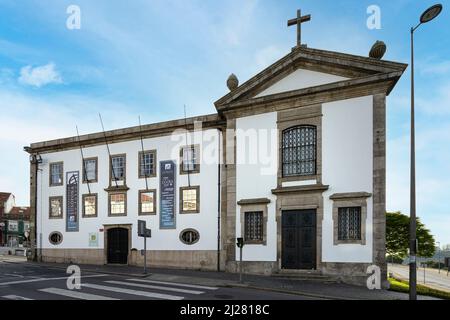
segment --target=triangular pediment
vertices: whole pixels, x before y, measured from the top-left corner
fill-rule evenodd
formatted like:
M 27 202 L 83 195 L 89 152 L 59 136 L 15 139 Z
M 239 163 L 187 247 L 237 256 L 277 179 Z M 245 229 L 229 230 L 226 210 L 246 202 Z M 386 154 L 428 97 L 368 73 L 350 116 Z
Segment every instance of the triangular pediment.
M 285 76 L 271 85 L 254 96 L 256 98 L 274 94 L 313 87 L 326 84 L 333 83 L 349 79 L 348 77 L 344 77 L 338 75 L 314 71 L 300 68 Z
M 290 53 L 239 86 L 214 103 L 219 112 L 226 110 L 230 106 L 234 107 L 243 104 L 249 104 L 255 101 L 266 101 L 287 96 L 293 96 L 322 90 L 331 90 L 348 86 L 377 82 L 389 82 L 388 94 L 408 65 L 406 64 L 341 53 L 301 47 L 293 49 Z

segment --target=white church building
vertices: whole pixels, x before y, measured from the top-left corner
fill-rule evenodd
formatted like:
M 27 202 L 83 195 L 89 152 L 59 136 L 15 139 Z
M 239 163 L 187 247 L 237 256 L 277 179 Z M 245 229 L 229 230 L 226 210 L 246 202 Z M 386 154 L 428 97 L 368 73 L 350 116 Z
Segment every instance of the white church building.
M 405 64 L 372 58 L 297 46 L 288 54 L 241 85 L 233 74 L 227 81 L 230 92 L 215 102 L 217 113 L 213 114 L 36 143 L 25 148 L 31 159 L 31 211 L 36 213 L 32 223 L 36 240 L 34 257 L 43 261 L 65 263 L 143 265 L 144 239 L 137 234 L 137 220 L 144 220 L 151 231 L 146 253 L 149 266 L 237 272 L 240 250 L 236 245 L 237 238 L 243 238 L 243 267 L 245 272 L 261 274 L 315 274 L 333 276 L 353 283 L 365 283 L 367 266 L 378 265 L 386 278 L 385 246 L 386 116 L 386 99 L 406 68 Z

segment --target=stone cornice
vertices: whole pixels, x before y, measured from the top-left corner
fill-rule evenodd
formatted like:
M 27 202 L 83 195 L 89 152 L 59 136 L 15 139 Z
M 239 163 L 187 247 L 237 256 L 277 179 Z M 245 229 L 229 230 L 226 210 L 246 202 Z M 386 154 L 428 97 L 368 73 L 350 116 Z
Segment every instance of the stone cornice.
M 210 114 L 201 116 L 193 117 L 186 119 L 181 119 L 157 123 L 145 125 L 142 126 L 142 138 L 147 138 L 168 135 L 172 134 L 176 129 L 182 129 L 193 130 L 195 122 L 202 122 L 202 129 L 213 128 L 221 128 L 225 127 L 225 121 L 217 114 Z M 79 148 L 79 142 L 83 147 L 101 145 L 105 145 L 105 140 L 103 132 L 97 133 L 89 134 L 80 136 L 80 143 L 77 137 L 71 137 L 35 143 L 33 143 L 28 147 L 24 147 L 24 150 L 29 153 L 43 153 L 56 151 L 60 151 Z M 141 136 L 141 130 L 139 126 L 113 130 L 105 132 L 108 143 L 114 143 L 139 139 Z
M 291 68 L 296 65 L 298 61 L 319 65 L 326 65 L 331 68 L 352 69 L 362 74 L 369 75 L 385 73 L 400 72 L 400 76 L 406 68 L 407 64 L 374 59 L 367 57 L 353 55 L 329 51 L 301 47 L 296 49 L 261 72 L 244 83 L 234 90 L 215 102 L 216 109 L 220 111 L 224 105 L 228 105 L 234 101 L 241 100 L 247 92 L 251 91 L 265 83 L 287 68 Z
M 237 202 L 238 205 L 246 205 L 263 204 L 267 204 L 271 202 L 271 200 L 267 198 L 258 198 L 254 199 L 243 199 Z
M 268 104 L 275 101 L 279 101 L 302 97 L 341 90 L 355 90 L 359 87 L 365 86 L 373 84 L 378 84 L 389 81 L 394 82 L 394 83 L 388 84 L 386 88 L 388 92 L 403 73 L 399 71 L 386 74 L 378 74 L 349 80 L 345 80 L 333 83 L 307 88 L 274 94 L 257 98 L 245 99 L 247 100 L 233 102 L 225 106 L 217 107 L 218 111 L 224 111 L 228 112 L 234 109 L 238 109 L 243 107 L 260 105 L 261 104 Z
M 117 186 L 113 185 L 106 188 L 104 190 L 109 193 L 114 192 L 125 192 L 129 190 L 130 188 L 128 186 L 124 185 L 120 185 L 116 187 Z
M 274 194 L 293 193 L 307 192 L 314 191 L 320 191 L 322 192 L 328 190 L 329 186 L 327 185 L 319 184 L 316 184 L 312 185 L 297 186 L 289 187 L 279 187 L 270 191 Z
M 344 200 L 351 199 L 368 198 L 372 196 L 372 194 L 371 193 L 363 192 L 354 192 L 350 193 L 338 193 L 332 194 L 329 198 L 332 200 Z

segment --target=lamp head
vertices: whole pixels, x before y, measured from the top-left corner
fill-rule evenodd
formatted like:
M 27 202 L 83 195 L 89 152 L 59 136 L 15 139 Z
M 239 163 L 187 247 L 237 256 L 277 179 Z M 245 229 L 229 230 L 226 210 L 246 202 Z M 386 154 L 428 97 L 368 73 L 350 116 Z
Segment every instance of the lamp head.
M 444 7 L 440 4 L 437 4 L 433 6 L 424 11 L 420 18 L 420 22 L 422 23 L 426 23 L 432 20 L 438 16 L 441 12 L 443 8 Z

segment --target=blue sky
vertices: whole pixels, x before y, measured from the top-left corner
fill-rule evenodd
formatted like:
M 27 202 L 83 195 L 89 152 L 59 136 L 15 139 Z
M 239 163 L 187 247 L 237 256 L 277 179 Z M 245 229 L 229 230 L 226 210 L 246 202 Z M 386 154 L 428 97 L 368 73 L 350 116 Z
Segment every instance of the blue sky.
M 18 204 L 27 204 L 29 200 L 28 157 L 21 149 L 32 142 L 74 135 L 76 123 L 82 134 L 100 130 L 97 113 L 102 113 L 107 129 L 136 125 L 138 115 L 147 123 L 183 117 L 183 105 L 187 104 L 188 116 L 215 113 L 213 102 L 228 92 L 225 82 L 230 73 L 236 73 L 241 83 L 289 52 L 295 44 L 295 28 L 286 28 L 286 20 L 295 16 L 297 7 L 312 15 L 312 21 L 304 25 L 303 40 L 309 47 L 365 55 L 376 40 L 383 40 L 388 47 L 385 59 L 409 63 L 409 29 L 418 19 L 422 11 L 435 2 L 429 1 L 397 0 L 393 1 L 329 1 L 325 0 L 291 1 L 246 0 L 226 1 L 186 0 L 72 1 L 30 1 L 0 0 L 0 191 L 11 191 L 16 195 Z M 418 214 L 442 244 L 450 242 L 450 145 L 450 3 L 445 1 L 442 16 L 417 30 L 416 40 L 417 158 L 417 198 Z M 409 69 L 388 98 L 387 201 L 388 210 L 409 211 Z M 81 8 L 81 30 L 66 29 L 67 8 L 72 3 Z M 367 29 L 367 7 L 376 4 L 381 8 L 381 29 Z

